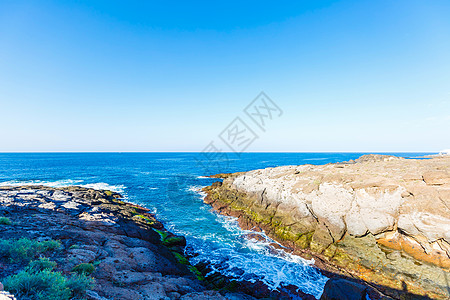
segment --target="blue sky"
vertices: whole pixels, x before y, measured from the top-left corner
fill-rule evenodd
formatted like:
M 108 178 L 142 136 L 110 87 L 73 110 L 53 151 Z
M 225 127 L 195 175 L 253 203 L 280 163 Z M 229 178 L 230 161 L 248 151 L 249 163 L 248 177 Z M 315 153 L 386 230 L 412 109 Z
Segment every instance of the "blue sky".
M 255 130 L 259 137 L 247 150 L 252 151 L 438 151 L 450 147 L 450 1 L 438 1 L 235 1 L 142 1 L 0 1 L 0 151 L 200 151 L 218 136 L 235 117 L 240 116 L 246 121 L 243 109 L 263 90 L 284 110 L 284 114 L 268 124 L 266 132 Z

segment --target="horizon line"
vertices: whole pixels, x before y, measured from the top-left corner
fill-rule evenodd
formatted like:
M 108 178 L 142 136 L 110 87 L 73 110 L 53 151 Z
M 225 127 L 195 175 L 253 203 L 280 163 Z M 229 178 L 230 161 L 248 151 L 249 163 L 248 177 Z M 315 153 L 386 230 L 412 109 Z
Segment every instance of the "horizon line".
M 249 153 L 247 154 L 256 153 L 424 153 L 437 154 L 441 151 L 400 151 L 396 150 L 394 151 L 247 151 L 238 153 L 230 151 L 208 152 L 209 153 L 221 153 L 242 154 Z M 43 153 L 201 153 L 204 151 L 0 151 L 0 154 L 10 154 Z

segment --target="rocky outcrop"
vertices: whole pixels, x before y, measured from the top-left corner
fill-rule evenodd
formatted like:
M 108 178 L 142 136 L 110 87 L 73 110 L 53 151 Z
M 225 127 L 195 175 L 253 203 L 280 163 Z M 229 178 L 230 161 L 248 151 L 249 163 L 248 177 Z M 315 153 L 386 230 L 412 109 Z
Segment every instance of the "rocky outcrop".
M 443 299 L 450 297 L 448 287 L 450 260 L 450 158 L 446 156 L 416 160 L 380 155 L 369 155 L 350 162 L 318 166 L 308 165 L 279 167 L 227 175 L 223 182 L 216 183 L 204 190 L 209 194 L 204 200 L 222 213 L 238 217 L 242 227 L 264 230 L 270 236 L 306 258 L 314 257 L 318 267 L 326 270 L 359 278 L 380 289 L 386 288 L 392 296 L 399 297 L 406 292 Z
M 321 300 L 365 300 L 367 295 L 367 287 L 361 284 L 338 278 L 333 278 L 328 280 L 324 288 L 324 291 L 320 299 Z
M 49 254 L 52 261 L 57 262 L 57 271 L 67 275 L 81 264 L 92 264 L 93 271 L 92 275 L 95 279 L 94 287 L 86 292 L 83 299 L 134 299 L 229 299 L 218 292 L 208 289 L 201 280 L 201 275 L 188 261 L 184 256 L 183 251 L 186 244 L 184 237 L 176 236 L 165 230 L 163 225 L 145 208 L 122 201 L 120 195 L 109 191 L 101 191 L 78 187 L 56 188 L 30 186 L 26 187 L 0 187 L 0 217 L 9 220 L 0 225 L 0 239 L 12 239 L 26 238 L 39 241 L 53 239 L 61 242 L 61 249 Z M 0 279 L 13 274 L 25 266 L 18 263 L 11 263 L 0 256 Z M 15 299 L 6 292 L 0 292 L 0 299 Z

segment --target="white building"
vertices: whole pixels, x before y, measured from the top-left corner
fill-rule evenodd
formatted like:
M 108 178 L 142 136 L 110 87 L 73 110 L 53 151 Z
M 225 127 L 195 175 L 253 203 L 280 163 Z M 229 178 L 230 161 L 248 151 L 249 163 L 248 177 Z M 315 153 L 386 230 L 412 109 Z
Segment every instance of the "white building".
M 438 154 L 443 155 L 450 155 L 450 149 L 448 149 L 440 151 L 440 153 Z

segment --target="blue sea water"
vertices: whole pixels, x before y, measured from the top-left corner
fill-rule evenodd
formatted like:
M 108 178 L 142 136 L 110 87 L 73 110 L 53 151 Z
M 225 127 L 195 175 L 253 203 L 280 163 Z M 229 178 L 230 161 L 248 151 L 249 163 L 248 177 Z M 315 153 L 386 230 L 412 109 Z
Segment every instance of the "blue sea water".
M 216 172 L 233 172 L 285 165 L 314 164 L 325 164 L 355 159 L 365 153 L 245 153 L 238 155 L 229 153 L 225 156 L 216 156 L 205 158 L 203 154 L 195 153 L 0 153 L 0 185 L 42 184 L 57 187 L 71 185 L 78 185 L 101 189 L 110 189 L 121 193 L 129 201 L 152 209 L 167 228 L 176 233 L 186 235 L 189 251 L 197 253 L 192 262 L 206 261 L 222 273 L 240 279 L 264 281 L 269 287 L 276 289 L 288 284 L 294 285 L 304 292 L 320 297 L 327 279 L 310 266 L 312 262 L 271 247 L 270 242 L 262 233 L 259 239 L 249 238 L 249 231 L 241 230 L 233 218 L 220 216 L 211 210 L 210 206 L 203 203 L 203 196 L 199 189 L 217 180 L 203 177 L 210 174 L 212 169 Z M 406 157 L 417 157 L 432 153 L 383 153 Z

